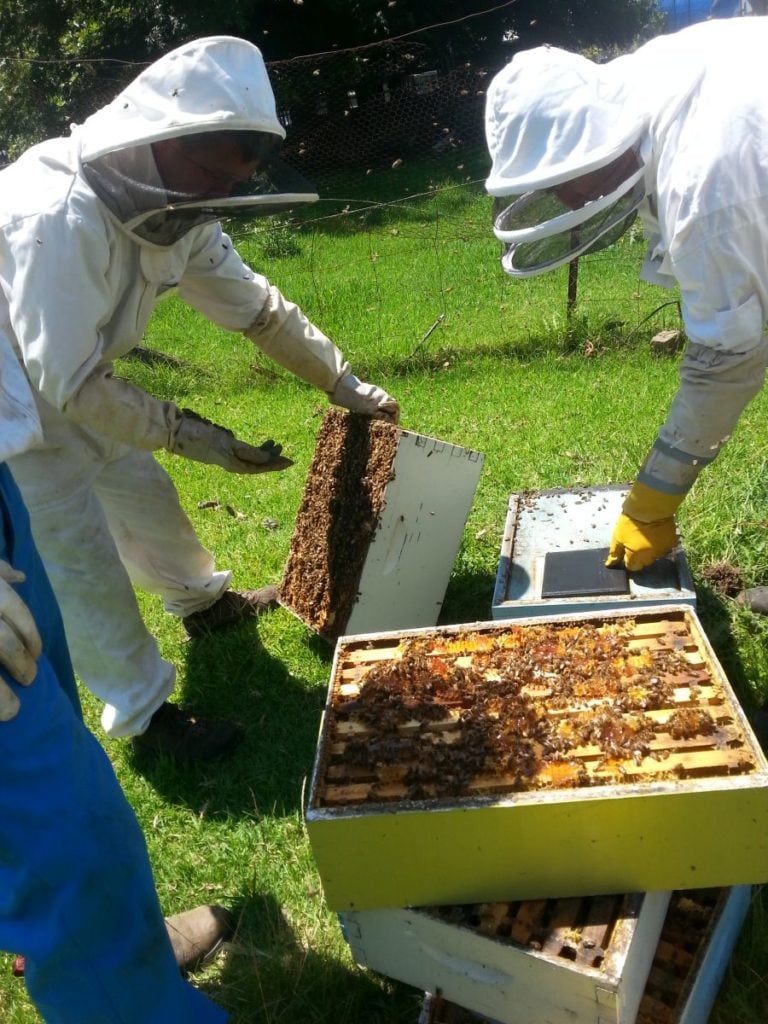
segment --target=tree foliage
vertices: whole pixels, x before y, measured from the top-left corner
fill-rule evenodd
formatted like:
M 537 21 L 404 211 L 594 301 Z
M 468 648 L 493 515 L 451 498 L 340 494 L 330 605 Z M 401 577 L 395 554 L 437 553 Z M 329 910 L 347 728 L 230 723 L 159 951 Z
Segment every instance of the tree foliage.
M 411 71 L 477 61 L 497 67 L 517 49 L 547 43 L 599 52 L 628 47 L 658 26 L 655 0 L 477 0 L 445 0 L 436 6 L 414 0 L 299 0 L 228 0 L 227 5 L 214 5 L 208 0 L 0 0 L 0 143 L 14 156 L 25 146 L 46 136 L 66 133 L 71 122 L 79 121 L 111 98 L 140 68 L 173 46 L 200 35 L 239 34 L 260 46 L 268 62 L 288 60 L 303 55 L 367 48 L 372 59 L 349 61 L 355 86 L 397 70 L 397 59 L 407 52 Z M 394 38 L 401 41 L 397 48 L 371 47 Z
M 445 53 L 458 60 L 483 59 L 487 64 L 509 56 L 511 41 L 528 47 L 548 43 L 576 48 L 583 46 L 627 46 L 660 25 L 655 0 L 514 0 L 444 0 L 438 5 L 426 5 L 416 0 L 278 0 L 267 0 L 257 5 L 248 5 L 243 28 L 250 38 L 261 45 L 272 61 L 319 51 L 344 49 L 405 36 L 415 41 L 427 41 L 433 58 Z
M 67 132 L 70 122 L 80 120 L 109 99 L 137 70 L 136 66 L 173 45 L 184 30 L 183 21 L 176 16 L 171 6 L 159 0 L 131 0 L 105 3 L 101 0 L 0 0 L 0 129 L 3 143 L 12 155 L 27 144 L 47 136 Z

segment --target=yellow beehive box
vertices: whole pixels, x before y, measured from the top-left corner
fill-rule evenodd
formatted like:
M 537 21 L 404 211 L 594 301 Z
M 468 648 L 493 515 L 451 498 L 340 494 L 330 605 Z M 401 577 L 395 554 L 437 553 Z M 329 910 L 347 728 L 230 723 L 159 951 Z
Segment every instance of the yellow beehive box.
M 330 908 L 342 910 L 651 891 L 758 883 L 768 880 L 768 765 L 692 608 L 667 606 L 639 611 L 553 617 L 343 637 L 337 643 L 306 813 L 306 825 Z

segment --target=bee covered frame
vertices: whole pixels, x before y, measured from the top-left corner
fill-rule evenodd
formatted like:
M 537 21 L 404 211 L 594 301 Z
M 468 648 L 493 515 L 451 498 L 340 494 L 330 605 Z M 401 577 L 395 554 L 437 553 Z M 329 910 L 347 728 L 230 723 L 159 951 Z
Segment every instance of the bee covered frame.
M 391 423 L 332 407 L 323 419 L 298 513 L 280 591 L 281 604 L 305 624 L 333 643 L 342 634 L 360 634 L 374 631 L 431 626 L 437 622 L 484 463 L 484 454 L 450 442 L 409 431 Z

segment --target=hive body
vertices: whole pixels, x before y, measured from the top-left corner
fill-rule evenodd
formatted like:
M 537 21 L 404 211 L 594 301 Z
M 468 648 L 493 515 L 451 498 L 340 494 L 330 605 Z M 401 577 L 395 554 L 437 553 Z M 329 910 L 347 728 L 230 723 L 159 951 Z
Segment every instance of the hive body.
M 343 913 L 342 926 L 357 962 L 457 1003 L 507 1024 L 634 1024 L 669 900 L 669 892 L 644 895 L 602 897 Z
M 732 888 L 677 891 L 672 893 L 659 940 L 655 949 L 635 1021 L 639 1024 L 706 1024 L 751 899 L 750 886 L 738 886 Z M 517 1014 L 517 985 L 512 990 L 512 1004 L 494 998 L 494 991 L 483 993 L 483 1000 L 492 999 L 494 1006 L 489 1013 L 473 995 L 472 986 L 462 984 L 458 972 L 450 980 L 450 991 L 459 992 L 455 999 L 448 995 L 448 988 L 439 997 L 430 991 L 425 999 L 419 1024 L 474 1024 L 511 1020 L 515 1024 L 540 1024 L 541 1020 L 556 1021 L 558 1017 L 542 1016 L 546 1005 L 541 1001 L 533 1018 Z M 577 969 L 574 964 L 560 965 L 558 990 L 565 994 Z M 523 959 L 537 956 L 535 952 L 511 948 L 505 968 L 511 972 Z M 628 980 L 640 970 L 646 970 L 645 960 L 627 958 L 622 969 L 623 980 Z M 613 1020 L 610 1009 L 606 1018 L 604 1008 L 596 1001 L 592 1011 L 599 1023 Z M 446 953 L 456 950 L 458 938 L 454 935 L 442 945 Z M 484 946 L 477 941 L 472 954 L 484 954 Z M 525 975 L 519 972 L 518 985 Z M 452 963 L 447 954 L 444 962 Z M 445 914 L 452 908 L 441 908 Z
M 768 765 L 691 608 L 668 606 L 628 616 L 625 612 L 489 623 L 342 638 L 337 645 L 305 819 L 330 908 L 342 910 L 653 891 L 762 882 L 768 872 Z M 701 828 L 704 822 L 728 822 L 728 829 Z

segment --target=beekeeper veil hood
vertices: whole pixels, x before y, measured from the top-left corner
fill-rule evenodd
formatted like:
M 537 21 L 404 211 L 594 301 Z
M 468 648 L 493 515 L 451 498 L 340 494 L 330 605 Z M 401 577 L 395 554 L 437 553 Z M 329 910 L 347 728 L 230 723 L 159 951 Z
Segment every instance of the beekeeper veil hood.
M 135 78 L 113 101 L 73 128 L 83 172 L 92 188 L 126 229 L 145 242 L 167 247 L 197 224 L 242 214 L 269 214 L 318 198 L 314 188 L 277 156 L 286 132 L 277 117 L 274 96 L 260 50 L 246 40 L 218 35 L 192 41 L 163 56 Z
M 581 255 L 611 244 L 629 227 L 645 194 L 644 173 L 636 151 L 648 117 L 633 110 L 621 81 L 610 65 L 598 65 L 579 55 L 551 47 L 542 47 L 519 53 L 491 82 L 486 105 L 486 138 L 493 165 L 485 187 L 497 199 L 493 233 L 506 245 L 501 265 L 511 276 L 529 276 L 550 270 Z M 587 174 L 593 189 L 578 201 L 568 198 L 566 185 L 581 180 Z M 594 187 L 602 169 L 611 170 L 610 185 Z M 616 161 L 621 169 L 620 180 L 616 181 Z

